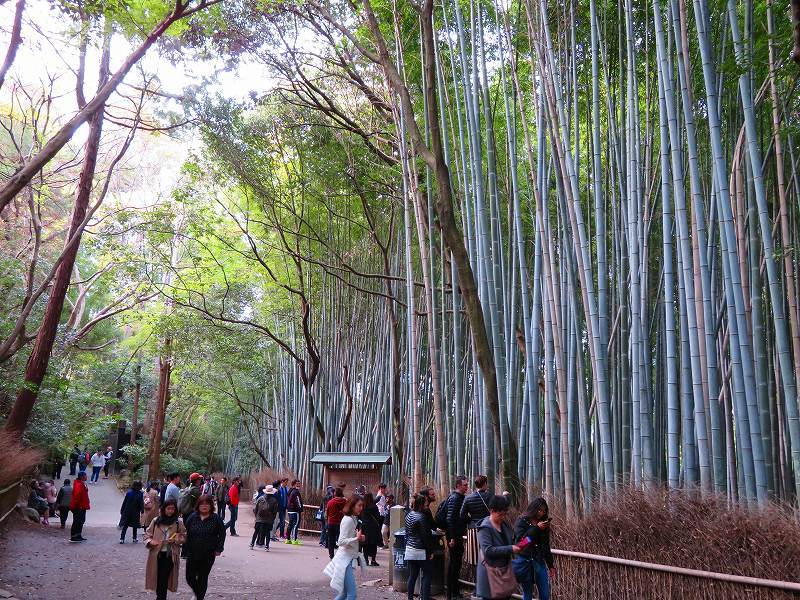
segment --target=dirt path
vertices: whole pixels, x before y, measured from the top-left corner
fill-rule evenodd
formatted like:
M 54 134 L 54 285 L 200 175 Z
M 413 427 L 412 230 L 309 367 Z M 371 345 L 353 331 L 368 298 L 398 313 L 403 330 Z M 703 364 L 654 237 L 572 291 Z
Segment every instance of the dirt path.
M 0 532 L 0 589 L 8 590 L 21 599 L 80 598 L 90 600 L 104 600 L 116 598 L 139 598 L 144 590 L 144 572 L 146 552 L 142 544 L 120 544 L 117 525 L 122 497 L 112 480 L 102 480 L 89 488 L 92 509 L 88 512 L 84 535 L 88 541 L 78 544 L 68 543 L 71 516 L 64 532 L 58 527 L 58 519 L 50 519 L 55 525 L 48 529 L 26 523 L 15 517 Z M 306 538 L 302 547 L 273 544 L 270 552 L 249 549 L 253 518 L 249 505 L 242 505 L 238 525 L 239 537 L 226 537 L 224 554 L 218 558 L 212 571 L 207 599 L 242 598 L 270 598 L 314 600 L 332 599 L 334 595 L 322 570 L 328 559 L 327 551 L 319 547 L 316 539 Z M 380 551 L 377 561 L 386 566 L 369 568 L 363 577 L 359 576 L 358 600 L 396 600 L 401 597 L 384 586 L 390 559 L 388 551 Z M 193 595 L 183 579 L 185 566 L 181 564 L 181 580 L 178 592 L 169 596 L 178 600 L 189 600 Z

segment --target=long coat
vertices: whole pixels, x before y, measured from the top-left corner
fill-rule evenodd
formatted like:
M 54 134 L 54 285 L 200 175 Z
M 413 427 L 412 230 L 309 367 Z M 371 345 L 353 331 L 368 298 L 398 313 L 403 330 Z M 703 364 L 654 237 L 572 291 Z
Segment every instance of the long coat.
M 151 504 L 149 509 L 145 506 L 144 512 L 141 518 L 141 526 L 145 528 L 149 526 L 153 519 L 159 515 L 159 497 L 158 490 L 152 489 L 148 492 L 144 492 L 145 496 L 149 496 Z
M 156 526 L 154 519 L 147 528 L 144 538 L 148 549 L 148 555 L 146 567 L 145 586 L 146 590 L 155 590 L 157 582 L 157 567 L 158 551 L 165 536 L 160 527 Z M 186 540 L 186 530 L 182 521 L 178 519 L 175 523 L 169 526 L 166 531 L 167 539 L 174 533 L 176 535 L 171 545 L 173 565 L 168 584 L 169 591 L 176 592 L 178 587 L 180 560 L 180 547 Z
M 512 545 L 513 541 L 513 529 L 504 521 L 499 533 L 490 522 L 490 518 L 486 517 L 479 524 L 477 534 L 480 550 L 477 568 L 476 587 L 476 595 L 482 598 L 491 598 L 488 576 L 483 562 L 494 567 L 503 567 L 510 564 L 513 557 Z
M 361 515 L 361 530 L 365 536 L 365 545 L 380 545 L 382 541 L 381 531 L 382 521 L 377 506 L 373 505 L 364 509 Z
M 129 490 L 124 499 L 120 511 L 120 526 L 136 527 L 140 527 L 140 518 L 144 509 L 142 492 L 139 490 Z

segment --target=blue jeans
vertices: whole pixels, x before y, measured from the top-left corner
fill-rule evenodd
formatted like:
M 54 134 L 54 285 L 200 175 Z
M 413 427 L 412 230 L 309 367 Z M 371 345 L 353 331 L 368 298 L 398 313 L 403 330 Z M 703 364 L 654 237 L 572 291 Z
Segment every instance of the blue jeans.
M 101 471 L 102 467 L 97 466 L 93 466 L 92 469 L 92 473 L 90 481 L 95 482 L 99 481 L 99 475 Z
M 287 540 L 298 540 L 299 517 L 299 513 L 293 512 L 289 512 L 289 523 L 286 535 Z
M 550 591 L 549 572 L 547 566 L 544 562 L 534 559 L 527 559 L 530 565 L 531 578 L 526 580 L 518 580 L 521 587 L 523 600 L 533 600 L 533 586 L 535 583 L 539 594 L 539 600 L 550 600 Z M 525 560 L 518 558 L 517 560 Z
M 321 530 L 319 542 L 319 546 L 328 547 L 328 540 L 327 521 L 323 520 L 321 523 Z
M 356 600 L 356 591 L 357 591 L 355 575 L 354 574 L 353 562 L 351 560 L 345 571 L 344 584 L 343 590 L 334 600 Z
M 431 596 L 431 590 L 433 565 L 432 561 L 426 560 L 405 560 L 409 572 L 408 581 L 408 599 L 413 600 L 417 580 L 421 571 L 420 592 L 420 600 L 429 600 Z
M 279 535 L 283 538 L 285 533 L 286 517 L 286 509 L 279 509 L 278 516 L 278 525 Z
M 238 506 L 229 505 L 230 515 L 230 519 L 225 525 L 226 529 L 230 528 L 231 535 L 237 536 L 235 526 L 238 516 Z

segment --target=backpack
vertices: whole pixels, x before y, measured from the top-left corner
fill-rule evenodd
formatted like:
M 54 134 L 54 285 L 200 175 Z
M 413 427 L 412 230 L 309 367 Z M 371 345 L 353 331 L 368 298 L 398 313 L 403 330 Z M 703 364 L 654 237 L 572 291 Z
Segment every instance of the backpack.
M 194 509 L 196 501 L 195 495 L 193 491 L 196 486 L 189 486 L 180 490 L 179 497 L 177 504 L 178 512 L 184 515 L 191 513 Z
M 448 526 L 447 521 L 447 516 L 448 508 L 451 498 L 452 497 L 448 497 L 445 501 L 441 502 L 438 506 L 435 514 L 434 521 L 435 524 L 439 529 L 446 530 Z

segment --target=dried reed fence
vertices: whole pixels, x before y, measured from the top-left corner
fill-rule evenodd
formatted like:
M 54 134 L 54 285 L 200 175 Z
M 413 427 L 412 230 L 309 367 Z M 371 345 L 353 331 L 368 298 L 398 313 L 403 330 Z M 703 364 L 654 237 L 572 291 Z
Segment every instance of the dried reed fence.
M 646 492 L 628 490 L 614 496 L 613 501 L 596 503 L 591 514 L 582 519 L 566 522 L 557 510 L 554 519 L 553 542 L 559 574 L 553 590 L 558 598 L 662 599 L 666 598 L 717 599 L 738 598 L 771 599 L 800 597 L 800 585 L 793 591 L 699 577 L 685 573 L 659 571 L 657 565 L 782 582 L 800 582 L 800 525 L 791 509 L 775 505 L 753 510 L 730 504 L 724 498 L 706 497 L 684 492 Z M 653 564 L 647 565 L 616 564 L 627 560 Z M 590 558 L 577 553 L 602 555 Z

